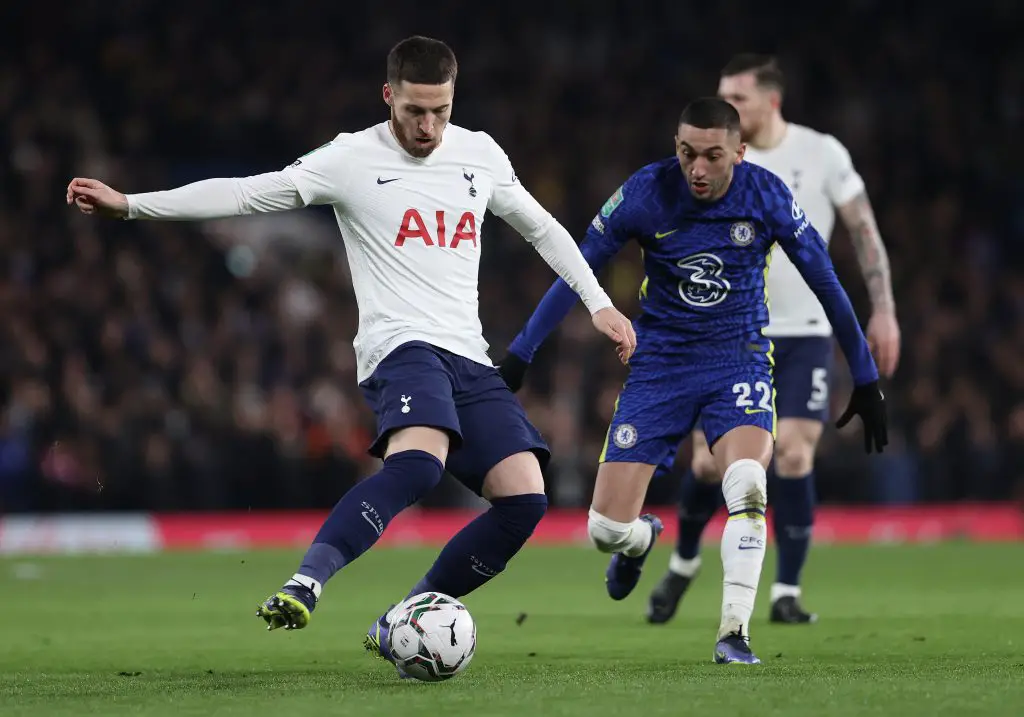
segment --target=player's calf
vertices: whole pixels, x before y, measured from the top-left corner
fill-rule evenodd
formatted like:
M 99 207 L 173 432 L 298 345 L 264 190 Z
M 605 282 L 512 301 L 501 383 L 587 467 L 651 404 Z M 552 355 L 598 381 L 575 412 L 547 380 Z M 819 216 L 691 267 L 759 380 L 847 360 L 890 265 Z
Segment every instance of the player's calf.
M 720 641 L 730 635 L 747 636 L 766 548 L 765 510 L 767 499 L 767 480 L 765 468 L 760 462 L 750 459 L 741 459 L 732 463 L 725 472 L 722 487 L 729 515 L 723 535 L 721 546 L 724 576 L 722 615 L 718 636 Z
M 639 515 L 649 485 L 655 469 L 654 464 L 614 461 L 602 463 L 599 469 L 588 520 L 588 534 L 591 541 L 599 551 L 614 554 L 606 571 L 606 586 L 610 597 L 619 601 L 629 595 L 639 582 L 644 563 L 663 528 L 661 521 L 653 515 Z
M 641 576 L 643 566 L 657 539 L 663 530 L 663 525 L 660 519 L 652 514 L 645 514 L 630 523 L 614 521 L 602 515 L 591 508 L 588 520 L 588 533 L 592 541 L 601 552 L 614 553 L 606 572 L 606 586 L 608 594 L 612 599 L 621 600 L 628 596 L 637 585 Z
M 306 626 L 319 598 L 322 587 L 335 573 L 359 557 L 377 541 L 392 518 L 431 490 L 440 480 L 444 466 L 436 456 L 421 450 L 404 450 L 387 456 L 381 471 L 357 484 L 344 495 L 327 518 L 304 557 L 298 571 L 279 592 L 267 599 L 258 609 L 257 616 L 266 621 L 268 628 L 300 629 Z
M 650 624 L 665 624 L 673 618 L 685 593 L 700 571 L 701 565 L 700 548 L 703 532 L 715 513 L 722 505 L 721 477 L 701 430 L 695 430 L 693 434 L 693 455 L 690 469 L 683 476 L 679 503 L 677 540 L 675 548 L 670 557 L 668 570 L 650 595 L 646 617 Z
M 775 581 L 771 588 L 771 603 L 770 620 L 775 623 L 794 624 L 808 624 L 816 621 L 817 616 L 804 610 L 800 603 L 801 593 L 801 573 L 809 552 L 814 521 L 815 481 L 813 470 L 815 449 L 822 432 L 823 425 L 821 421 L 804 418 L 787 418 L 779 421 L 774 463 L 775 472 L 778 478 L 773 499 L 773 522 L 778 561 Z
M 630 557 L 639 557 L 646 553 L 651 543 L 653 534 L 651 521 L 639 517 L 631 522 L 621 522 L 610 519 L 591 508 L 588 517 L 588 535 L 591 541 L 600 552 L 613 554 L 620 553 Z
M 545 514 L 548 505 L 539 463 L 533 452 L 521 452 L 505 458 L 490 470 L 483 483 L 483 493 L 491 502 L 490 508 L 467 525 L 448 542 L 425 577 L 414 586 L 409 596 L 434 590 L 459 599 L 474 591 L 504 570 L 509 562 L 524 546 Z

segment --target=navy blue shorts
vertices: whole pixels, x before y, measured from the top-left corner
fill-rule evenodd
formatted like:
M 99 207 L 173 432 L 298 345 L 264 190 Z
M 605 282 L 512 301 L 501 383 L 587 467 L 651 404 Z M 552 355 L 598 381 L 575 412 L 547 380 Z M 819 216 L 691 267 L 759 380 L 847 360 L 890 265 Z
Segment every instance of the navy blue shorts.
M 829 391 L 833 360 L 833 337 L 809 336 L 805 337 L 786 337 L 773 339 L 775 364 L 773 372 L 777 394 L 777 412 L 779 418 L 802 418 L 825 422 L 829 419 Z
M 550 457 L 549 449 L 537 430 L 529 421 L 522 406 L 506 385 L 495 368 L 486 366 L 423 342 L 415 341 L 400 345 L 383 359 L 369 378 L 360 384 L 364 396 L 377 416 L 379 434 L 368 452 L 377 457 L 384 457 L 390 433 L 405 427 L 420 426 L 437 428 L 449 434 L 452 443 L 445 468 L 462 483 L 479 495 L 486 475 L 499 462 L 514 454 L 529 451 L 536 455 L 543 470 Z
M 711 446 L 732 428 L 745 425 L 757 426 L 775 435 L 775 396 L 770 365 L 767 359 L 739 365 L 697 369 L 684 366 L 673 369 L 666 366 L 633 367 L 617 402 L 600 462 L 627 462 L 670 466 L 681 440 L 692 431 L 699 417 Z

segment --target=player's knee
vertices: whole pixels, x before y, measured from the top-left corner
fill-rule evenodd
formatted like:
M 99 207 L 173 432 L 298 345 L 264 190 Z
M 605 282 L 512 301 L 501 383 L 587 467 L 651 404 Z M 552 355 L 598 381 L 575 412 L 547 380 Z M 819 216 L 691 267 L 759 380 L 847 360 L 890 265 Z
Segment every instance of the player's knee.
M 606 553 L 613 553 L 620 552 L 623 547 L 627 545 L 632 527 L 632 523 L 624 523 L 612 520 L 591 508 L 589 512 L 588 523 L 588 536 L 599 551 Z
M 444 465 L 437 457 L 428 452 L 420 450 L 405 450 L 396 453 L 392 453 L 385 458 L 383 468 L 388 471 L 392 471 L 402 476 L 402 484 L 409 493 L 410 503 L 414 502 L 431 491 L 441 480 L 444 470 Z
M 497 498 L 492 501 L 492 510 L 503 528 L 505 535 L 520 546 L 528 540 L 544 516 L 548 507 L 548 501 L 545 493 L 526 493 L 519 495 L 515 495 Z
M 719 481 L 720 477 L 717 471 L 713 457 L 707 449 L 695 450 L 691 464 L 691 468 L 697 480 L 706 483 L 714 483 Z
M 805 476 L 813 470 L 815 448 L 813 444 L 803 441 L 780 441 L 776 444 L 774 456 L 776 474 L 781 478 L 791 477 L 796 478 Z
M 767 503 L 767 479 L 765 470 L 761 463 L 752 459 L 741 459 L 734 462 L 726 469 L 723 479 L 722 488 L 728 511 L 734 513 L 749 510 L 764 511 Z
M 483 497 L 490 501 L 499 498 L 529 494 L 545 494 L 545 488 L 543 474 L 537 456 L 528 450 L 507 457 L 491 468 L 485 476 L 481 490 Z

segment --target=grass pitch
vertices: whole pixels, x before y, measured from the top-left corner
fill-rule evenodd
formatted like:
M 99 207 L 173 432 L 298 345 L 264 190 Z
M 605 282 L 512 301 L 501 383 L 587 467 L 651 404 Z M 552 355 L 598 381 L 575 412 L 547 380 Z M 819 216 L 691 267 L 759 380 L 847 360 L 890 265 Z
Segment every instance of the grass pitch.
M 0 618 L 0 713 L 3 717 L 59 715 L 359 715 L 469 715 L 594 716 L 726 714 L 767 716 L 880 715 L 915 716 L 1024 715 L 1024 546 L 948 544 L 926 547 L 818 547 L 805 574 L 807 606 L 819 612 L 822 620 L 814 626 L 772 626 L 767 623 L 767 589 L 774 571 L 769 552 L 753 628 L 753 648 L 766 663 L 758 667 L 722 667 L 711 664 L 721 587 L 716 547 L 705 550 L 705 568 L 672 624 L 653 628 L 642 620 L 647 594 L 665 566 L 668 548 L 658 548 L 636 593 L 621 604 L 607 599 L 603 585 L 604 557 L 582 548 L 528 548 L 504 575 L 465 601 L 478 623 L 479 650 L 468 672 L 444 684 L 398 681 L 391 667 L 364 654 L 360 640 L 372 620 L 423 573 L 434 557 L 434 550 L 373 550 L 330 583 L 307 631 L 267 633 L 255 616 L 255 606 L 293 572 L 300 552 L 178 554 L 130 557 L 74 557 L 0 560 L 0 585 L 6 606 Z

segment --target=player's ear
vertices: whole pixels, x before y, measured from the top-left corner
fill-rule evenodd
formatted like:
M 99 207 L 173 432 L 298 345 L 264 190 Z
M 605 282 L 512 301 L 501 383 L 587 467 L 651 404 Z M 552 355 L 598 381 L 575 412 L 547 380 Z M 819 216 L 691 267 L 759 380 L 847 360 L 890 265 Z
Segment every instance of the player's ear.
M 734 164 L 738 165 L 744 160 L 745 152 L 747 147 L 746 143 L 741 142 L 738 147 L 737 154 Z
M 386 104 L 393 107 L 393 92 L 391 87 L 389 83 L 385 82 L 383 86 L 382 93 L 383 98 Z

